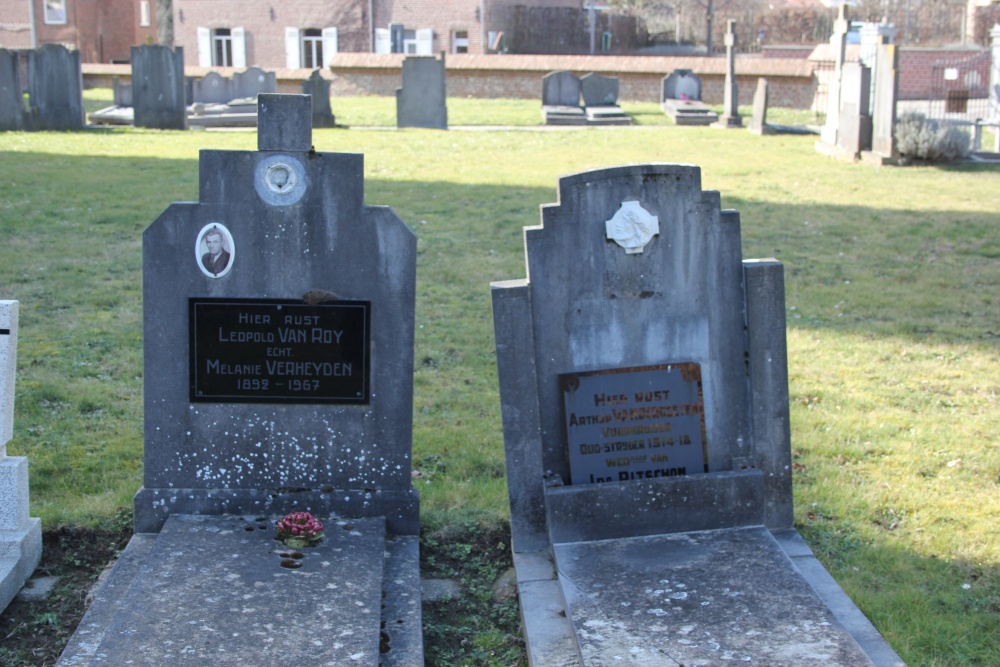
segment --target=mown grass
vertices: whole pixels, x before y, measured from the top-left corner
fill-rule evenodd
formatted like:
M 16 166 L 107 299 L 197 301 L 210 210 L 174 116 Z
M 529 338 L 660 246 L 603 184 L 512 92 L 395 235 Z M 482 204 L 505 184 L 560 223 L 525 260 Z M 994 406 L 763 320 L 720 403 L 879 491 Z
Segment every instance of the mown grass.
M 837 162 L 814 152 L 812 137 L 756 137 L 745 131 L 652 127 L 542 131 L 319 130 L 313 134 L 316 150 L 365 153 L 366 202 L 390 205 L 419 235 L 414 446 L 424 525 L 431 530 L 472 523 L 492 528 L 506 521 L 506 493 L 489 296 L 489 281 L 524 277 L 522 227 L 539 223 L 538 205 L 555 201 L 558 176 L 590 168 L 653 161 L 696 163 L 702 167 L 703 188 L 720 190 L 723 204 L 741 212 L 745 257 L 777 257 L 785 263 L 797 527 L 831 572 L 910 665 L 990 665 L 1000 663 L 1000 447 L 1000 232 L 995 211 L 1000 169 L 986 165 L 876 169 Z M 21 318 L 15 435 L 8 452 L 31 459 L 32 513 L 46 524 L 102 524 L 141 486 L 141 230 L 173 201 L 197 199 L 197 152 L 199 148 L 256 149 L 254 133 L 115 131 L 0 135 L 0 297 L 21 300 Z M 334 100 L 340 123 L 353 112 Z M 462 105 L 449 99 L 450 117 Z

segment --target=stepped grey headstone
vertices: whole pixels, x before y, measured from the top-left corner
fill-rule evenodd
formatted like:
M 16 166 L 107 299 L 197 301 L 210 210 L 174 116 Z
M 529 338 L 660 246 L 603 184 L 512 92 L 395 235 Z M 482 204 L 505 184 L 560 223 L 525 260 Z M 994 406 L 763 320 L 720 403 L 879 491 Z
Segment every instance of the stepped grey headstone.
M 242 72 L 233 73 L 233 97 L 238 99 L 255 98 L 261 93 L 277 93 L 277 82 L 275 73 L 266 71 L 258 67 L 251 67 Z
M 768 83 L 766 78 L 758 78 L 757 86 L 754 97 L 753 104 L 753 113 L 748 128 L 750 132 L 760 135 L 771 134 L 774 132 L 767 123 L 766 119 L 768 103 Z
M 841 102 L 837 138 L 836 155 L 852 160 L 857 159 L 861 152 L 871 148 L 872 134 L 872 119 L 869 113 L 871 84 L 870 69 L 857 62 L 844 63 L 841 84 Z
M 708 125 L 713 123 L 718 119 L 718 115 L 712 111 L 701 101 L 702 91 L 702 83 L 700 78 L 689 69 L 676 69 L 661 80 L 661 104 L 665 114 L 669 116 L 677 125 Z
M 306 95 L 260 94 L 258 151 L 201 151 L 199 202 L 171 204 L 143 233 L 145 414 L 144 485 L 135 496 L 135 536 L 60 658 L 60 665 L 192 665 L 303 664 L 418 665 L 423 663 L 419 574 L 419 497 L 411 485 L 412 383 L 416 238 L 390 208 L 364 205 L 363 158 L 356 154 L 317 153 L 311 150 L 311 98 Z M 276 541 L 276 518 L 293 511 L 310 512 L 325 523 L 325 541 L 298 554 Z
M 722 115 L 713 126 L 726 129 L 742 128 L 742 119 L 738 111 L 739 102 L 738 85 L 735 73 L 736 47 L 735 20 L 728 20 L 725 36 L 726 56 L 726 70 L 724 86 L 724 110 Z
M 448 129 L 446 98 L 446 74 L 444 54 L 439 58 L 432 56 L 410 56 L 404 59 L 402 66 L 402 87 L 396 90 L 397 127 L 402 128 L 411 127 L 415 128 Z
M 20 81 L 18 52 L 6 49 L 0 49 L 0 131 L 15 131 L 24 129 L 24 107 Z
M 545 75 L 542 80 L 542 115 L 545 123 L 555 125 L 566 125 L 585 124 L 587 120 L 584 109 L 580 106 L 581 88 L 581 80 L 574 74 L 567 71 L 554 71 Z
M 186 129 L 186 104 L 182 46 L 175 49 L 166 46 L 150 45 L 131 47 L 134 123 L 135 127 L 142 127 L 160 129 Z
M 312 127 L 317 128 L 327 128 L 335 126 L 335 118 L 330 107 L 330 81 L 323 78 L 319 69 L 314 69 L 307 80 L 302 83 L 302 93 L 312 97 Z
M 0 300 L 0 611 L 6 608 L 37 567 L 41 554 L 41 527 L 39 519 L 29 517 L 29 483 L 27 458 L 6 456 L 6 446 L 13 436 L 14 396 L 18 326 L 18 301 Z
M 770 531 L 790 532 L 793 520 L 783 269 L 777 260 L 742 260 L 739 213 L 720 209 L 719 193 L 701 190 L 700 169 L 689 165 L 651 164 L 595 170 L 561 178 L 557 204 L 542 207 L 542 225 L 525 229 L 526 279 L 492 283 L 492 294 L 515 568 L 530 662 L 534 665 L 709 665 L 728 658 L 767 664 L 864 665 L 872 662 L 845 627 L 871 627 L 850 601 L 834 609 L 791 561 L 784 545 Z M 803 631 L 790 632 L 797 618 Z
M 29 96 L 28 125 L 32 130 L 52 130 L 57 131 L 83 128 L 85 122 L 82 95 L 82 79 L 80 53 L 76 50 L 71 51 L 58 44 L 46 44 L 39 48 L 28 51 L 28 92 Z
M 580 78 L 580 88 L 588 124 L 611 125 L 628 125 L 633 123 L 631 117 L 624 113 L 618 105 L 619 80 L 615 77 L 608 77 L 593 73 L 589 73 Z

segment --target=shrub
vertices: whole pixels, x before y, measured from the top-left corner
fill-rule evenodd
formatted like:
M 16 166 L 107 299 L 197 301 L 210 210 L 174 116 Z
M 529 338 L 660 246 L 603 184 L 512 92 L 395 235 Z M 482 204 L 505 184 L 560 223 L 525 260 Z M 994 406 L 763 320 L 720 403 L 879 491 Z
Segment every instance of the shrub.
M 962 159 L 969 153 L 970 147 L 969 135 L 955 126 L 942 126 L 938 121 L 931 119 L 920 113 L 911 112 L 900 115 L 895 130 L 898 151 L 905 157 L 936 162 L 948 162 Z

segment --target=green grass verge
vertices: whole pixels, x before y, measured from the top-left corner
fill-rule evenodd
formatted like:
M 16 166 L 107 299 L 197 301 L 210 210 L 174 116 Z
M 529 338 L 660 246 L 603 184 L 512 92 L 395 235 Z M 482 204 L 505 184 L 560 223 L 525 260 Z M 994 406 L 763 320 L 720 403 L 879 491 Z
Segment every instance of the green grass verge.
M 702 167 L 703 188 L 720 190 L 723 204 L 741 212 L 745 257 L 777 257 L 785 263 L 797 526 L 831 572 L 910 665 L 988 665 L 1000 663 L 1000 530 L 1000 405 L 1000 232 L 995 211 L 1000 169 L 986 165 L 878 169 L 837 162 L 814 152 L 812 137 L 756 137 L 747 132 L 667 126 L 550 132 L 525 131 L 320 130 L 313 133 L 316 150 L 365 153 L 366 202 L 391 206 L 418 234 L 414 452 L 425 528 L 433 531 L 456 525 L 502 526 L 508 514 L 489 294 L 489 281 L 524 277 L 522 227 L 539 223 L 538 205 L 555 201 L 558 176 L 590 168 L 655 161 L 696 163 Z M 46 524 L 102 525 L 142 485 L 141 232 L 170 202 L 197 199 L 197 149 L 256 149 L 254 133 L 113 131 L 0 135 L 0 296 L 22 302 L 15 433 L 8 451 L 31 459 L 32 513 Z

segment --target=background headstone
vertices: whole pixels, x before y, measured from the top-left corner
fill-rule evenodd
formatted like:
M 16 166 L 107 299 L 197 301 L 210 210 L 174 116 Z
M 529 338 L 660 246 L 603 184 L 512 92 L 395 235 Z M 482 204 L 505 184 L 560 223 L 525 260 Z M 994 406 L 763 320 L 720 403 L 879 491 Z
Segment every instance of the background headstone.
M 118 77 L 114 77 L 112 89 L 113 91 L 113 105 L 120 107 L 132 107 L 134 102 L 133 85 L 131 82 L 127 83 L 122 82 Z
M 0 301 L 0 612 L 6 607 L 35 570 L 41 555 L 41 527 L 39 519 L 29 517 L 28 460 L 24 457 L 10 457 L 6 455 L 6 445 L 13 435 L 14 398 L 18 320 L 18 301 Z
M 997 24 L 990 30 L 991 43 L 990 93 L 989 91 L 990 107 L 990 119 L 995 122 L 1000 123 L 1000 24 Z M 997 131 L 997 139 L 998 145 L 996 150 L 1000 153 L 1000 130 Z
M 898 67 L 899 53 L 895 44 L 883 43 L 878 45 L 876 58 L 877 66 L 875 76 L 872 122 L 872 152 L 883 160 L 899 158 L 896 144 L 895 129 L 897 117 L 898 79 Z
M 247 98 L 254 98 L 261 93 L 277 93 L 277 81 L 275 72 L 268 72 L 258 67 L 251 67 L 242 72 L 233 73 L 233 97 L 238 99 Z
M 844 63 L 841 84 L 839 124 L 837 143 L 838 155 L 850 159 L 857 159 L 861 152 L 871 148 L 872 130 L 872 119 L 869 114 L 871 85 L 870 70 L 858 62 Z
M 830 40 L 834 54 L 834 75 L 828 82 L 828 100 L 826 121 L 822 129 L 820 142 L 826 145 L 826 149 L 818 146 L 825 153 L 837 144 L 837 135 L 840 126 L 839 115 L 841 107 L 840 101 L 842 72 L 846 57 L 847 34 L 850 26 L 847 2 L 840 4 L 838 14 Z
M 402 87 L 396 90 L 397 128 L 409 127 L 437 129 L 447 129 L 448 125 L 446 99 L 446 74 L 444 54 L 439 58 L 431 56 L 408 57 L 404 59 L 402 66 Z
M 585 124 L 587 120 L 584 109 L 580 106 L 581 88 L 581 80 L 574 74 L 567 71 L 554 71 L 545 75 L 542 80 L 542 116 L 545 124 L 556 125 L 570 125 Z
M 768 104 L 768 83 L 766 78 L 758 78 L 757 86 L 753 101 L 753 112 L 748 128 L 753 133 L 761 135 L 771 133 L 766 119 Z
M 689 69 L 678 69 L 662 79 L 661 86 L 661 100 L 674 99 L 683 99 L 695 101 L 701 101 L 702 91 L 702 83 L 700 78 Z
M 724 87 L 724 110 L 722 115 L 713 126 L 729 129 L 742 127 L 742 120 L 738 110 L 739 102 L 738 85 L 735 73 L 735 66 L 736 54 L 735 49 L 736 43 L 735 20 L 728 20 L 725 36 L 726 56 L 726 71 Z
M 233 81 L 222 76 L 213 70 L 200 79 L 192 80 L 192 102 L 210 104 L 225 104 L 235 98 Z
M 85 122 L 82 95 L 82 79 L 80 53 L 75 50 L 71 51 L 58 44 L 46 44 L 39 48 L 28 51 L 29 127 L 33 130 L 66 130 L 83 128 Z
M 186 129 L 186 108 L 183 60 L 183 49 L 154 45 L 145 45 L 131 47 L 134 126 L 161 129 Z
M 677 125 L 708 125 L 717 121 L 719 115 L 712 111 L 701 101 L 702 89 L 702 83 L 699 77 L 688 69 L 679 69 L 672 72 L 661 80 L 661 102 L 664 113 L 670 117 Z
M 593 73 L 588 73 L 579 79 L 580 90 L 585 107 L 614 106 L 618 104 L 619 82 L 618 77 L 609 77 Z
M 15 131 L 24 129 L 24 107 L 19 74 L 19 57 L 16 51 L 0 49 L 0 131 Z
M 330 102 L 330 81 L 322 77 L 320 69 L 315 69 L 302 85 L 303 94 L 312 96 L 312 127 L 317 128 L 327 128 L 335 126 L 335 118 L 332 112 Z

